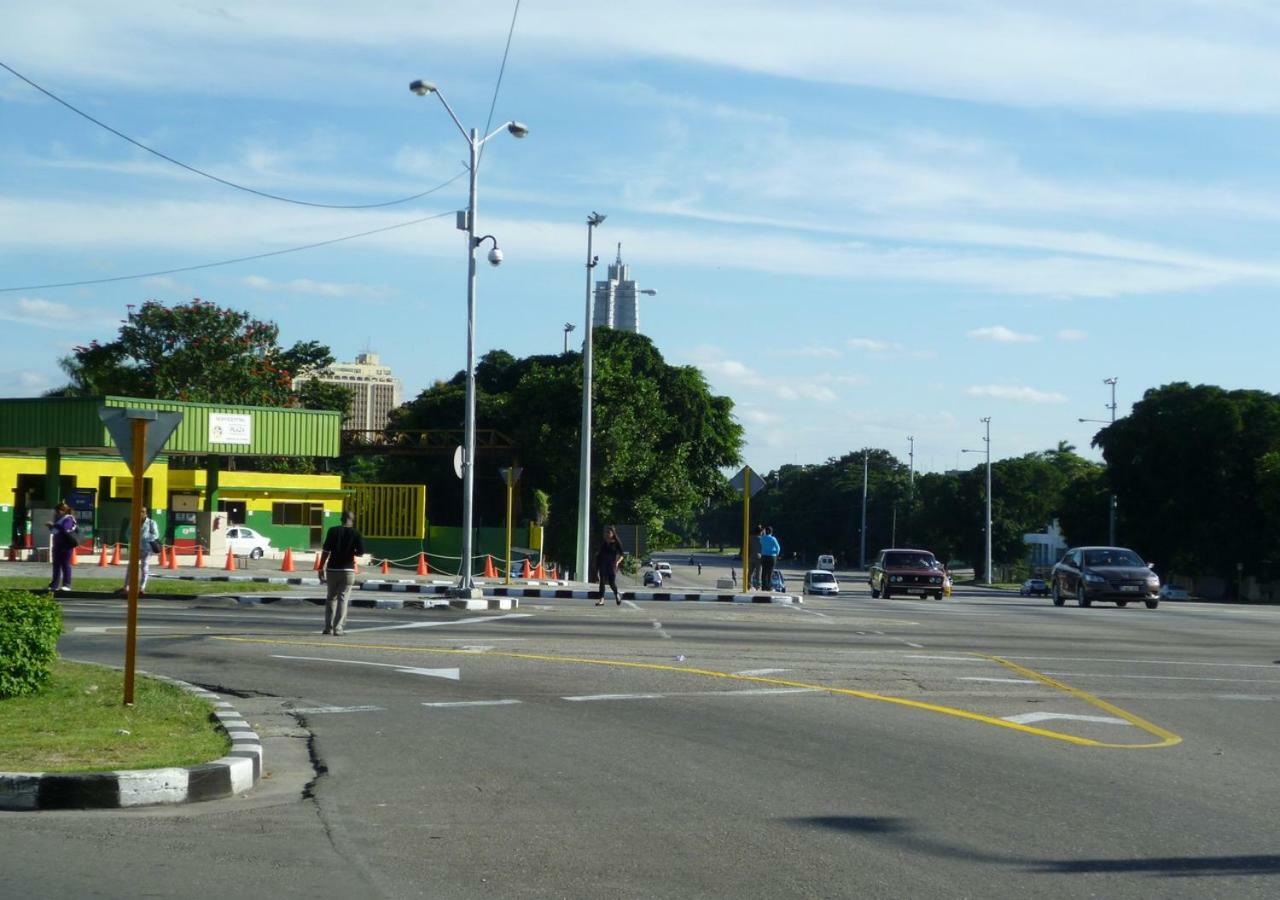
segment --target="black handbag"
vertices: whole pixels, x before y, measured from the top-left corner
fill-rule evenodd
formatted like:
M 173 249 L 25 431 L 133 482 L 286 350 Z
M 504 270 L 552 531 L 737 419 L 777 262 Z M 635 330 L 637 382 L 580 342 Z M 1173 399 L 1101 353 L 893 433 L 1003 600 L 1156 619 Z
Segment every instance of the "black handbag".
M 149 542 L 150 552 L 159 554 L 162 550 L 162 546 L 160 542 L 154 540 Z

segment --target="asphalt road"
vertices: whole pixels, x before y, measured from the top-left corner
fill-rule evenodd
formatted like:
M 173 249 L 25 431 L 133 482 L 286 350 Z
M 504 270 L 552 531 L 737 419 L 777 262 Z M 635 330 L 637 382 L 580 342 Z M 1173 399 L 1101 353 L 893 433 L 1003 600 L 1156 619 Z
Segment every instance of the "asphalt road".
M 961 589 L 951 600 L 872 600 L 863 585 L 845 577 L 841 596 L 788 606 L 640 602 L 596 608 L 587 600 L 528 601 L 515 614 L 356 610 L 345 638 L 320 636 L 320 608 L 305 604 L 239 608 L 208 600 L 145 606 L 139 666 L 242 696 L 235 701 L 266 740 L 268 778 L 247 797 L 160 811 L 0 814 L 0 864 L 14 896 L 751 897 L 1273 897 L 1280 894 L 1275 748 L 1280 742 L 1280 609 L 1164 603 L 1158 610 L 1054 607 L 1047 601 Z M 118 663 L 122 659 L 121 603 L 68 601 L 64 656 Z M 696 584 L 698 576 L 677 563 L 675 584 Z

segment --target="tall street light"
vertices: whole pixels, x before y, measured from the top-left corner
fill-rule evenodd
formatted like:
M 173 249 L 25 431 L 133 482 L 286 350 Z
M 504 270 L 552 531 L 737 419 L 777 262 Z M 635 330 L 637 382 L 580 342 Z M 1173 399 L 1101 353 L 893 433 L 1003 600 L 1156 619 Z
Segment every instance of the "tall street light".
M 861 526 L 860 531 L 860 558 L 859 568 L 864 570 L 866 566 L 866 518 L 868 487 L 868 451 L 864 449 L 864 465 L 863 480 Z
M 992 485 L 990 449 L 990 429 L 991 417 L 985 417 L 979 420 L 986 425 L 986 433 L 984 438 L 985 450 L 962 450 L 963 453 L 972 453 L 985 452 L 986 460 L 985 561 L 986 582 L 989 586 L 992 582 Z
M 586 265 L 586 278 L 583 355 L 583 396 L 580 441 L 580 474 L 576 564 L 575 575 L 578 580 L 587 580 L 590 533 L 590 497 L 592 421 L 593 271 L 599 259 L 593 253 L 593 239 L 594 229 L 605 221 L 606 216 L 593 211 L 587 218 L 588 234 Z
M 568 344 L 569 334 L 577 327 L 572 323 L 565 323 L 563 327 L 564 329 L 564 353 L 568 353 Z
M 1109 385 L 1111 389 L 1111 402 L 1106 407 L 1110 412 L 1110 421 L 1083 418 L 1077 420 L 1082 423 L 1093 423 L 1114 425 L 1116 417 L 1116 385 L 1119 377 L 1112 377 L 1103 380 L 1104 384 Z M 1109 497 L 1109 546 L 1116 546 L 1117 498 L 1113 491 Z
M 468 596 L 476 592 L 471 569 L 475 447 L 475 359 L 476 249 L 485 239 L 494 242 L 488 256 L 489 262 L 496 267 L 504 258 L 492 234 L 476 238 L 478 167 L 480 151 L 485 142 L 504 130 L 518 139 L 527 136 L 529 129 L 521 123 L 510 121 L 481 138 L 475 128 L 467 130 L 434 84 L 415 79 L 409 89 L 418 96 L 433 94 L 437 96 L 469 146 L 469 201 L 467 210 L 458 214 L 458 229 L 467 231 L 468 267 L 467 296 L 467 347 L 463 474 L 463 514 L 460 571 L 455 593 Z

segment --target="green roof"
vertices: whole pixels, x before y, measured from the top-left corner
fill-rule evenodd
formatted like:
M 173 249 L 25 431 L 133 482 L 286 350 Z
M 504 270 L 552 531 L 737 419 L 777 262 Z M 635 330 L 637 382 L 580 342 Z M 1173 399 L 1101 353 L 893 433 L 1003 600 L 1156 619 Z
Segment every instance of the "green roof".
M 32 398 L 0 399 L 0 450 L 28 451 L 50 449 L 93 451 L 116 448 L 97 413 L 100 406 L 183 413 L 183 420 L 162 450 L 167 455 L 203 455 L 333 457 L 339 456 L 341 417 L 340 412 L 246 406 L 107 396 L 95 398 Z M 234 436 L 224 427 L 229 425 L 240 426 Z M 231 440 L 211 439 L 231 435 Z

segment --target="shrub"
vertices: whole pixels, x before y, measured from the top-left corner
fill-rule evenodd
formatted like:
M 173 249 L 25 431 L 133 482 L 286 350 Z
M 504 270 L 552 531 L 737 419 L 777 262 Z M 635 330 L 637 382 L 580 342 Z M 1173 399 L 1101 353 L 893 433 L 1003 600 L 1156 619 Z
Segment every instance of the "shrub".
M 62 630 L 61 607 L 53 598 L 16 590 L 0 590 L 0 699 L 36 693 L 49 678 L 58 640 Z

